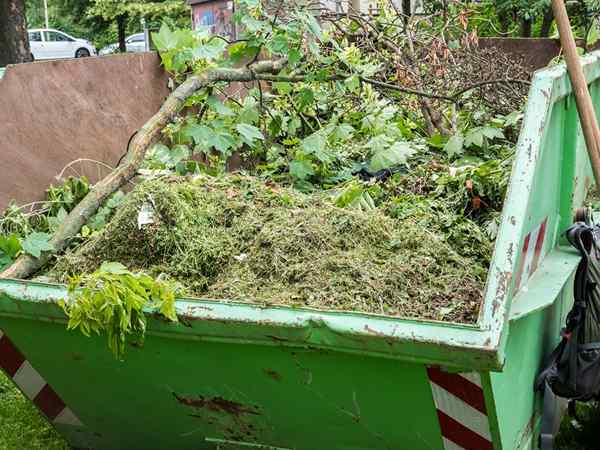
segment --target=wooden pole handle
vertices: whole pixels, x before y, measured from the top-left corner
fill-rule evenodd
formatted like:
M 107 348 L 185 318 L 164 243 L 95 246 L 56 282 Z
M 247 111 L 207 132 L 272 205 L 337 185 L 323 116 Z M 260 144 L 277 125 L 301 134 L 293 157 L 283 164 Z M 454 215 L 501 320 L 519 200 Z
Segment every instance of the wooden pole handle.
M 600 131 L 597 120 L 595 111 L 584 74 L 580 63 L 575 41 L 571 28 L 566 8 L 563 0 L 552 0 L 552 8 L 559 32 L 561 45 L 563 50 L 576 101 L 578 111 L 587 149 L 591 162 L 597 186 L 600 186 Z

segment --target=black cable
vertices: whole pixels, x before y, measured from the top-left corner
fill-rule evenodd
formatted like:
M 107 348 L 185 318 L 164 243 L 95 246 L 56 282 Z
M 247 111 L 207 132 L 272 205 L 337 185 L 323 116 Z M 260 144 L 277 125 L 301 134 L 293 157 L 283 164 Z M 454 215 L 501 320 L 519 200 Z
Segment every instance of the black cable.
M 139 130 L 136 130 L 130 137 L 127 144 L 125 153 L 122 154 L 117 163 L 116 166 L 117 168 L 121 163 L 122 161 L 129 152 L 129 147 L 133 138 L 137 134 Z

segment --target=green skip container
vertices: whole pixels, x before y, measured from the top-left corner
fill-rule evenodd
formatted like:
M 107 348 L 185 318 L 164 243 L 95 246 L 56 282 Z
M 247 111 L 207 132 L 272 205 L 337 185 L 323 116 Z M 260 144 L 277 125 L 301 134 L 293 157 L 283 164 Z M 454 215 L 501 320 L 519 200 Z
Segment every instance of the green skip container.
M 537 72 L 532 84 L 505 207 L 478 322 L 472 326 L 421 320 L 409 320 L 359 313 L 335 312 L 188 299 L 177 300 L 180 323 L 172 324 L 150 317 L 145 346 L 129 348 L 124 362 L 117 361 L 107 348 L 105 337 L 85 338 L 80 332 L 67 332 L 65 316 L 56 302 L 66 297 L 66 286 L 19 280 L 0 280 L 0 366 L 74 448 L 104 450 L 140 449 L 149 450 L 257 449 L 302 450 L 516 450 L 537 448 L 542 402 L 532 385 L 544 358 L 557 343 L 561 326 L 572 302 L 572 280 L 579 258 L 565 243 L 562 232 L 572 223 L 575 209 L 582 205 L 593 180 L 574 99 L 564 65 Z M 595 106 L 600 107 L 600 52 L 582 58 Z

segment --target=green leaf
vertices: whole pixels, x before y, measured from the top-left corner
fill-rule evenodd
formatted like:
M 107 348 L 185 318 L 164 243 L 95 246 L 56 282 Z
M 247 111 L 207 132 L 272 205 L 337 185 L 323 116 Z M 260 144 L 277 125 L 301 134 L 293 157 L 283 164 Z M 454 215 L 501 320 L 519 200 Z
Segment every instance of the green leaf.
M 363 186 L 356 182 L 351 182 L 335 199 L 335 205 L 339 207 L 344 208 L 353 204 L 359 201 L 365 191 Z
M 288 36 L 282 33 L 278 33 L 273 37 L 269 43 L 268 47 L 272 52 L 280 54 L 287 54 L 289 50 L 288 45 Z
M 297 49 L 290 49 L 288 53 L 288 61 L 291 66 L 293 66 L 300 62 L 302 58 L 302 53 Z
M 304 180 L 309 177 L 315 174 L 315 172 L 311 165 L 309 161 L 303 160 L 292 160 L 289 165 L 289 169 L 290 175 L 294 178 L 298 180 Z
M 197 145 L 207 145 L 208 142 L 212 137 L 214 133 L 212 129 L 206 126 L 197 124 L 193 124 L 187 125 L 184 129 L 184 133 L 192 138 Z
M 478 147 L 483 147 L 484 135 L 480 126 L 471 130 L 466 134 L 464 142 L 464 147 L 470 147 L 474 145 Z
M 360 79 L 357 75 L 353 75 L 345 80 L 344 81 L 345 86 L 353 93 L 358 93 L 360 89 Z
M 342 123 L 335 127 L 333 134 L 334 139 L 347 140 L 353 137 L 354 133 L 356 131 L 352 125 L 346 123 Z
M 456 156 L 464 154 L 463 153 L 464 137 L 461 133 L 457 133 L 451 137 L 448 141 L 444 147 L 444 151 L 445 151 L 449 158 L 453 158 Z
M 13 263 L 13 258 L 12 258 L 4 253 L 0 252 L 0 271 L 2 271 Z
M 523 113 L 519 111 L 513 111 L 513 112 L 509 114 L 505 117 L 505 121 L 504 125 L 507 127 L 513 127 L 517 125 L 519 121 L 523 118 Z
M 207 100 L 207 104 L 217 113 L 221 115 L 228 116 L 233 116 L 234 112 L 217 98 L 218 97 L 213 96 L 209 96 Z
M 228 153 L 228 150 L 235 146 L 237 141 L 234 136 L 224 131 L 214 132 L 211 139 L 208 142 L 209 146 L 211 146 L 223 153 Z
M 201 59 L 213 60 L 218 58 L 224 54 L 227 44 L 226 42 L 221 39 L 212 39 L 210 42 L 199 46 L 193 49 L 192 52 L 193 57 Z
M 114 209 L 120 205 L 123 201 L 125 197 L 125 195 L 123 191 L 119 190 L 113 194 L 111 195 L 106 203 L 106 207 L 110 209 Z
M 370 162 L 368 170 L 372 173 L 398 166 L 402 164 L 406 163 L 407 159 L 417 151 L 406 142 L 397 142 L 387 149 L 381 150 L 374 155 Z
M 493 127 L 487 126 L 486 126 L 481 129 L 482 134 L 487 138 L 491 140 L 498 139 L 502 139 L 505 137 L 503 132 L 501 129 Z
M 48 217 L 48 221 L 50 230 L 54 232 L 66 218 L 68 214 L 64 207 L 61 207 L 57 213 L 58 214 L 54 217 Z
M 364 186 L 355 181 L 352 182 L 336 197 L 335 202 L 336 206 L 344 208 L 345 207 L 349 207 L 359 209 L 365 211 L 371 210 L 376 208 L 375 204 L 369 192 L 365 190 Z
M 311 14 L 307 14 L 306 17 L 306 22 L 308 27 L 311 32 L 318 40 L 322 41 L 323 39 L 323 35 L 321 26 L 314 16 Z
M 432 136 L 427 141 L 428 145 L 434 148 L 440 149 L 444 148 L 445 144 L 445 137 L 440 134 L 441 133 L 437 133 Z
M 327 142 L 325 137 L 322 133 L 316 132 L 302 140 L 301 147 L 305 154 L 319 154 L 323 152 L 325 148 Z
M 253 146 L 255 140 L 264 140 L 264 137 L 261 131 L 256 127 L 252 125 L 244 124 L 238 124 L 235 129 L 239 132 L 243 142 L 244 142 L 250 146 Z
M 170 151 L 169 147 L 168 147 L 163 144 L 155 144 L 151 149 L 148 154 L 148 158 L 161 164 L 168 164 L 170 157 Z
M 300 111 L 304 111 L 305 108 L 313 103 L 315 98 L 313 90 L 305 87 L 301 89 L 299 93 L 295 97 L 297 101 L 298 107 Z
M 254 124 L 258 122 L 260 118 L 258 103 L 255 98 L 251 96 L 247 96 L 244 100 L 243 104 L 243 108 L 239 112 L 238 117 L 240 122 L 250 124 Z
M 465 137 L 464 144 L 465 147 L 469 147 L 473 145 L 482 148 L 484 143 L 484 138 L 491 140 L 498 138 L 501 139 L 505 137 L 501 129 L 489 126 L 484 126 L 482 127 L 476 127 L 469 131 Z
M 50 243 L 51 235 L 48 233 L 34 232 L 29 234 L 22 243 L 22 247 L 25 252 L 39 259 L 43 251 L 49 251 L 55 249 Z
M 152 38 L 153 43 L 159 51 L 165 51 L 170 50 L 176 48 L 178 40 L 176 34 L 171 31 L 169 27 L 165 24 L 163 24 L 160 29 L 158 33 L 153 33 Z
M 13 233 L 9 235 L 0 235 L 0 250 L 6 255 L 10 258 L 14 259 L 21 250 L 22 249 L 21 244 L 17 235 Z
M 99 271 L 101 272 L 113 274 L 125 274 L 129 273 L 127 267 L 122 264 L 118 262 L 103 262 L 100 267 Z
M 188 146 L 179 144 L 173 147 L 170 154 L 169 166 L 175 166 L 180 162 L 190 157 L 190 151 Z
M 293 87 L 292 83 L 286 82 L 274 82 L 273 84 L 273 88 L 279 93 L 284 95 L 289 93 L 293 91 Z

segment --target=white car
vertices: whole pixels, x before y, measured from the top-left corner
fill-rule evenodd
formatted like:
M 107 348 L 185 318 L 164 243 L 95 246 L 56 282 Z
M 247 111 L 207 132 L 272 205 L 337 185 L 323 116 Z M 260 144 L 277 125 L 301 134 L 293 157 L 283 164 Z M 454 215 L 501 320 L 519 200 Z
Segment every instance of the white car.
M 32 29 L 28 31 L 31 52 L 34 60 L 86 57 L 96 55 L 96 49 L 92 43 L 84 39 L 79 39 L 57 30 L 51 29 Z
M 145 39 L 144 33 L 138 33 L 133 35 L 128 36 L 125 40 L 126 50 L 128 52 L 143 52 L 146 50 Z M 111 54 L 117 52 L 119 47 L 118 43 L 113 43 L 103 48 L 99 51 L 99 55 L 104 55 Z

